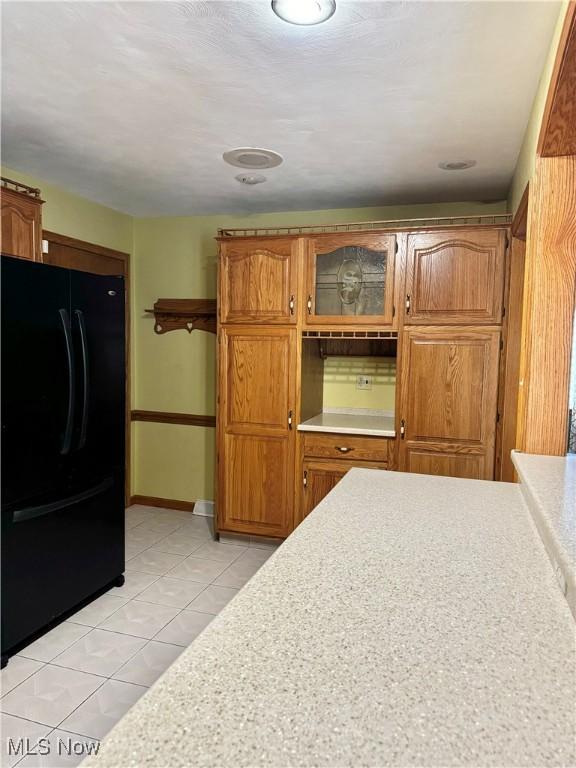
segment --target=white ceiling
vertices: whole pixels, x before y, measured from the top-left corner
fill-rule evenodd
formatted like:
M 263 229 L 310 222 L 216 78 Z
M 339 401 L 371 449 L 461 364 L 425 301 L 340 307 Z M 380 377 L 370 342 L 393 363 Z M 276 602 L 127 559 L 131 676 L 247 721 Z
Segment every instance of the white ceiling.
M 505 198 L 559 9 L 558 2 L 398 2 L 338 0 L 337 14 L 323 26 L 304 28 L 283 23 L 271 12 L 269 0 L 197 2 L 3 2 L 3 162 L 117 209 L 139 216 L 295 210 L 418 202 Z M 222 152 L 238 146 L 267 147 L 284 154 L 285 164 L 266 172 L 268 183 L 246 188 L 233 179 L 239 170 L 223 163 Z M 439 161 L 476 159 L 475 168 L 460 173 L 438 170 Z

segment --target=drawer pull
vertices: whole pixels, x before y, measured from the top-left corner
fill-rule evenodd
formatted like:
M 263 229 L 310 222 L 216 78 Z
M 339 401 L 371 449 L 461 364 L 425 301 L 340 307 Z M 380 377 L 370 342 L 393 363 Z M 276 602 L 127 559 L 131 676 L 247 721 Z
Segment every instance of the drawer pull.
M 344 446 L 335 446 L 335 447 L 339 452 L 343 453 L 347 453 L 353 451 L 354 449 L 350 447 Z

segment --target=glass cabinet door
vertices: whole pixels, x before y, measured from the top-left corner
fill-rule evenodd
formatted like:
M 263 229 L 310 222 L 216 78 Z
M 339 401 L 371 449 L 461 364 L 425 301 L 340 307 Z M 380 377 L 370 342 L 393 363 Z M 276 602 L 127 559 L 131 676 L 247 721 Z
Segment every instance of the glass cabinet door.
M 341 235 L 318 236 L 309 241 L 308 264 L 308 290 L 306 323 L 311 324 L 392 324 L 393 308 L 394 267 L 396 244 L 395 235 L 360 234 L 355 236 L 345 233 Z

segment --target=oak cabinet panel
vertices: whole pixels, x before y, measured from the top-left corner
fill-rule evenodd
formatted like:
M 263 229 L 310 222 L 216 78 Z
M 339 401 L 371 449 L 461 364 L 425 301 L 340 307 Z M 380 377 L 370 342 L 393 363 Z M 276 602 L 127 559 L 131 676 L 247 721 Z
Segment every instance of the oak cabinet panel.
M 254 326 L 221 328 L 219 338 L 220 350 L 218 428 L 218 467 L 219 483 L 218 506 L 219 530 L 285 537 L 292 528 L 294 501 L 295 432 L 290 420 L 295 408 L 296 331 L 289 328 L 280 328 Z
M 401 414 L 403 434 L 400 443 L 400 466 L 405 471 L 493 479 L 500 332 L 488 329 L 425 327 L 404 331 L 402 355 Z
M 2 254 L 15 257 L 38 261 L 42 261 L 42 249 L 41 200 L 3 187 L 1 193 L 1 216 Z
M 431 324 L 501 324 L 506 235 L 502 230 L 490 229 L 412 234 L 408 236 L 405 323 L 422 325 Z
M 300 521 L 306 517 L 324 498 L 337 484 L 351 468 L 386 469 L 386 465 L 372 462 L 356 462 L 352 460 L 334 461 L 326 461 L 310 459 L 305 459 L 303 463 L 303 481 L 300 510 Z
M 337 235 L 321 235 L 307 239 L 307 257 L 306 280 L 307 291 L 305 316 L 307 325 L 321 324 L 362 326 L 367 324 L 392 325 L 394 314 L 394 286 L 396 242 L 396 235 L 367 233 L 353 234 L 342 233 Z
M 299 243 L 298 239 L 287 239 L 276 238 L 254 240 L 222 242 L 220 252 L 219 291 L 220 323 L 236 323 L 259 322 L 269 324 L 295 324 L 296 318 Z
M 312 457 L 332 459 L 348 459 L 354 461 L 371 461 L 387 463 L 389 459 L 390 445 L 394 441 L 390 438 L 372 437 L 333 433 L 304 433 L 304 454 L 308 457 Z

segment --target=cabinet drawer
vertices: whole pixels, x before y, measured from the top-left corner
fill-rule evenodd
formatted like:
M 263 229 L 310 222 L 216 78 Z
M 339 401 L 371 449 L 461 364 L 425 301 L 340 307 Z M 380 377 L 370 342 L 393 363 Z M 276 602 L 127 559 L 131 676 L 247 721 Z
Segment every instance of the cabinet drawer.
M 388 463 L 392 440 L 388 438 L 368 437 L 362 437 L 336 433 L 325 433 L 321 434 L 304 434 L 304 453 L 306 457 L 311 457 L 336 459 L 349 459 L 355 461 L 372 461 L 382 463 Z

